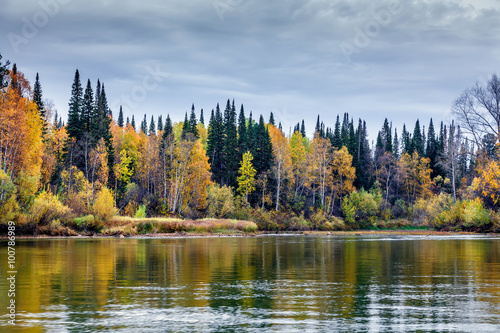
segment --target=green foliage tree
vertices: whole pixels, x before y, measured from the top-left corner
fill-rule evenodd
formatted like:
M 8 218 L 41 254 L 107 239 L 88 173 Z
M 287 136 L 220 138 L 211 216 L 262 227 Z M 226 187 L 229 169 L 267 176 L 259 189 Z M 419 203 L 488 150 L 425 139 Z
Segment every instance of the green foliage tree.
M 255 191 L 255 179 L 256 171 L 252 164 L 253 157 L 248 150 L 243 156 L 241 163 L 240 161 L 241 166 L 239 170 L 239 175 L 237 179 L 238 183 L 238 191 L 240 194 L 245 196 L 245 199 L 248 203 L 248 195 Z
M 76 70 L 69 104 L 68 119 L 66 130 L 68 134 L 69 138 L 74 138 L 78 140 L 83 133 L 82 129 L 82 125 L 80 121 L 80 116 L 83 104 L 83 92 L 80 80 L 80 75 L 78 70 Z
M 121 104 L 120 106 L 119 113 L 117 121 L 118 126 L 122 128 L 124 127 L 124 117 L 123 112 Z

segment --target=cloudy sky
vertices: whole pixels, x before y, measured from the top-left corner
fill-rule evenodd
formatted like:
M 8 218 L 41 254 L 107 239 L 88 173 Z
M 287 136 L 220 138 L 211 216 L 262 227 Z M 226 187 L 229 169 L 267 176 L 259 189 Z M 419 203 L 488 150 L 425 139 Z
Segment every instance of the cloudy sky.
M 0 13 L 0 54 L 18 65 L 31 82 L 39 72 L 45 98 L 52 99 L 59 113 L 66 116 L 74 72 L 78 68 L 84 81 L 90 78 L 94 88 L 98 78 L 105 83 L 107 95 L 115 116 L 121 103 L 126 116 L 163 115 L 170 114 L 174 121 L 181 121 L 193 102 L 198 110 L 203 107 L 206 116 L 215 105 L 234 98 L 238 106 L 243 103 L 247 112 L 268 116 L 271 110 L 286 130 L 304 118 L 310 136 L 318 113 L 328 126 L 333 126 L 336 115 L 348 112 L 352 117 L 366 119 L 372 136 L 381 126 L 385 117 L 392 119 L 400 134 L 403 121 L 412 128 L 417 117 L 427 126 L 430 116 L 436 121 L 450 120 L 450 104 L 465 88 L 484 81 L 499 69 L 500 61 L 500 3 L 496 0 L 398 0 L 380 1 L 358 0 L 181 0 L 85 0 L 5 0 Z

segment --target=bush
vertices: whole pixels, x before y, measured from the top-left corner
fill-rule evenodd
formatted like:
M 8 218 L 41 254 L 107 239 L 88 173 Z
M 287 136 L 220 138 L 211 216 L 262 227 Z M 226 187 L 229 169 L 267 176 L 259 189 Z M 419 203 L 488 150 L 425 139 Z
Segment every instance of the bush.
M 207 204 L 208 208 L 208 216 L 216 218 L 228 218 L 232 215 L 235 210 L 234 200 L 234 196 L 231 188 L 225 186 L 221 187 L 217 184 L 209 187 L 208 192 Z
M 86 197 L 84 193 L 83 192 L 79 193 L 73 192 L 72 190 L 72 192 L 68 194 L 67 198 L 64 202 L 68 207 L 72 209 L 73 213 L 78 216 L 80 216 L 88 214 L 88 208 L 86 202 Z
M 96 222 L 106 222 L 111 220 L 114 215 L 118 212 L 114 206 L 114 200 L 113 195 L 107 187 L 103 187 L 98 193 L 92 208 L 92 212 L 95 218 Z
M 18 213 L 19 206 L 16 200 L 16 196 L 17 190 L 14 184 L 9 177 L 4 171 L 0 169 L 0 223 L 6 223 L 9 221 L 14 220 Z
M 395 201 L 395 202 L 391 209 L 391 214 L 393 218 L 397 219 L 404 218 L 408 216 L 408 208 L 407 208 L 405 203 L 404 200 L 399 199 Z
M 54 220 L 59 220 L 68 221 L 70 217 L 71 213 L 71 209 L 63 204 L 58 198 L 58 197 L 49 192 L 43 191 L 39 195 L 35 200 L 29 211 L 29 216 L 30 222 L 40 226 L 47 225 Z
M 132 200 L 128 202 L 123 211 L 123 215 L 131 217 L 135 217 L 134 216 L 138 209 L 139 208 L 137 203 L 133 200 Z M 145 212 L 145 209 L 144 210 Z
M 433 196 L 427 200 L 423 199 L 418 199 L 415 203 L 412 208 L 412 215 L 414 223 L 418 225 L 426 225 L 435 226 L 437 219 L 443 211 L 448 210 L 453 204 L 453 198 L 447 194 L 442 193 L 437 196 Z
M 134 215 L 134 218 L 145 218 L 147 217 L 146 210 L 146 205 L 140 205 L 137 209 Z
M 347 196 L 342 203 L 342 210 L 344 214 L 346 223 L 351 224 L 357 223 L 361 227 L 369 227 L 374 225 L 377 216 L 379 212 L 378 207 L 381 201 L 380 195 L 376 193 L 372 193 L 366 192 L 363 188 L 359 192 L 355 191 L 350 194 L 348 198 Z
M 460 201 L 450 207 L 449 209 L 445 210 L 435 218 L 433 226 L 440 229 L 465 230 L 479 230 L 484 231 L 492 226 L 494 219 L 488 210 L 484 206 L 484 205 L 480 199 L 477 198 L 473 200 L 466 200 Z
M 298 217 L 295 216 L 290 219 L 288 229 L 292 231 L 306 231 L 310 230 L 310 224 L 302 218 L 304 216 Z

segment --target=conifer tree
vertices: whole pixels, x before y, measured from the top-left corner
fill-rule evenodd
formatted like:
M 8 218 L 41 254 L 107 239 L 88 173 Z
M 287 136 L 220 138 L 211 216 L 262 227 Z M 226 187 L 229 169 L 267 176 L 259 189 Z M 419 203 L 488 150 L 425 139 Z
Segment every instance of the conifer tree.
M 146 114 L 145 114 L 142 122 L 141 123 L 141 131 L 146 134 L 148 133 L 147 121 Z
M 410 155 L 413 153 L 413 150 L 411 137 L 407 130 L 406 131 L 406 126 L 407 125 L 403 124 L 402 135 L 402 154 L 407 153 Z
M 93 112 L 94 107 L 93 92 L 91 85 L 90 79 L 88 79 L 83 99 L 83 104 L 81 116 L 81 120 L 83 128 L 84 133 L 89 133 L 91 129 L 91 123 Z
M 306 132 L 304 119 L 303 118 L 301 125 L 300 131 L 303 137 L 306 137 Z
M 199 136 L 199 135 L 197 127 L 197 122 L 194 104 L 192 106 L 189 122 L 189 130 L 197 139 Z
M 346 146 L 348 145 L 349 137 L 348 131 L 350 130 L 348 129 L 349 123 L 349 118 L 348 113 L 344 113 L 344 115 L 341 127 L 341 146 Z
M 79 70 L 76 70 L 69 104 L 68 119 L 67 128 L 66 128 L 69 138 L 74 138 L 78 140 L 81 137 L 82 133 L 80 118 L 81 111 L 83 103 L 83 92 L 80 80 Z
M 136 132 L 136 127 L 134 115 L 132 115 L 131 125 Z
M 161 131 L 163 131 L 163 122 L 162 115 L 159 115 L 158 118 L 158 123 L 157 127 L 159 128 L 157 128 L 158 132 Z
M 199 124 L 200 123 L 204 125 L 204 114 L 203 107 L 200 112 Z
M 399 159 L 400 155 L 400 153 L 399 149 L 400 145 L 397 133 L 397 129 L 396 128 L 394 132 L 393 149 L 394 155 L 396 159 Z
M 232 105 L 228 99 L 225 112 L 224 131 L 224 154 L 225 160 L 224 167 L 225 165 L 224 183 L 234 188 L 238 185 L 236 180 L 240 158 L 238 148 L 237 126 L 236 121 L 236 112 L 234 100 L 233 99 Z
M 247 142 L 247 129 L 246 118 L 244 112 L 244 108 L 243 103 L 241 106 L 239 115 L 238 120 L 238 147 L 240 156 L 242 157 L 245 152 L 250 149 L 249 148 Z
M 127 117 L 126 121 L 126 125 L 127 127 L 130 123 L 130 120 L 128 116 Z
M 342 143 L 340 127 L 341 127 L 340 122 L 340 118 L 338 114 L 337 116 L 332 139 L 332 143 L 331 141 L 333 147 L 339 149 L 342 147 Z
M 424 142 L 422 136 L 422 132 L 421 132 L 419 120 L 417 119 L 414 130 L 412 141 L 412 145 L 414 149 L 419 155 L 420 156 L 424 156 L 425 151 L 424 150 Z
M 258 175 L 270 169 L 272 161 L 273 156 L 272 149 L 272 145 L 269 133 L 265 125 L 263 118 L 261 114 L 258 125 L 254 126 L 254 145 L 252 153 L 254 157 L 254 166 L 256 170 Z
M 182 130 L 181 137 L 183 139 L 187 139 L 188 135 L 188 133 L 191 133 L 190 124 L 188 119 L 187 112 L 185 114 L 185 118 L 184 118 Z
M 275 125 L 275 121 L 274 117 L 273 112 L 270 112 L 269 124 L 273 125 L 274 127 Z
M 314 136 L 319 135 L 320 135 L 321 125 L 320 121 L 320 117 L 318 113 L 317 120 L 315 127 L 315 131 Z
M 220 110 L 219 104 L 217 104 L 215 114 L 212 109 L 212 112 L 208 129 L 207 148 L 207 154 L 209 158 L 209 162 L 211 166 L 213 180 L 219 184 L 222 184 L 223 180 L 223 170 L 224 154 L 223 129 L 223 125 L 222 116 Z
M 120 106 L 119 113 L 117 121 L 118 126 L 122 128 L 124 127 L 124 119 L 123 112 L 121 104 Z
M 7 87 L 6 78 L 8 75 L 8 67 L 10 64 L 9 60 L 8 62 L 7 60 L 6 63 L 2 65 L 1 58 L 2 60 L 2 56 L 0 53 L 0 89 Z
M 167 114 L 167 115 L 163 131 L 163 140 L 166 140 L 173 132 L 173 128 L 171 120 L 169 114 Z
M 247 145 L 246 149 L 250 151 L 253 151 L 254 141 L 254 125 L 255 125 L 253 120 L 252 111 L 250 111 L 249 115 L 247 128 L 246 133 L 247 140 Z
M 154 119 L 154 116 L 151 116 L 151 118 L 149 130 L 149 135 L 156 135 L 156 127 Z
M 46 118 L 45 110 L 43 101 L 42 100 L 42 90 L 41 85 L 39 81 L 39 75 L 37 72 L 33 92 L 33 100 L 37 105 L 38 110 L 40 117 L 41 118 L 43 122 L 43 126 L 42 135 L 45 135 L 47 129 Z
M 16 91 L 16 92 L 20 97 L 21 95 L 21 86 L 18 81 L 17 72 L 17 64 L 14 63 L 13 66 L 12 70 L 11 83 L 10 82 L 12 90 Z

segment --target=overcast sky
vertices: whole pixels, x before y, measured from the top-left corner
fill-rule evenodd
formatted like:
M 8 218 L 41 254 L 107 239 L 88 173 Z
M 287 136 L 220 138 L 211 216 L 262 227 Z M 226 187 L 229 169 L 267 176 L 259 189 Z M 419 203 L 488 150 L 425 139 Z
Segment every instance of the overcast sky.
M 170 115 L 174 121 L 181 121 L 193 102 L 197 110 L 204 108 L 206 119 L 218 101 L 224 106 L 227 99 L 235 99 L 237 105 L 244 104 L 246 111 L 264 115 L 267 122 L 270 110 L 286 129 L 305 118 L 308 135 L 312 134 L 316 116 L 320 115 L 327 125 L 333 127 L 336 115 L 349 111 L 350 117 L 366 119 L 372 136 L 382 127 L 384 117 L 392 120 L 400 135 L 403 121 L 412 129 L 417 117 L 426 127 L 431 116 L 435 121 L 450 120 L 450 105 L 462 90 L 488 78 L 499 69 L 500 61 L 500 3 L 496 0 L 406 1 L 264 0 L 142 0 L 5 0 L 0 11 L 0 55 L 16 64 L 32 83 L 38 71 L 45 98 L 52 99 L 59 113 L 66 116 L 75 69 L 79 69 L 84 85 L 89 77 L 94 88 L 98 78 L 104 83 L 110 105 L 116 118 L 121 103 L 126 117 L 134 114 L 138 122 L 145 115 Z

